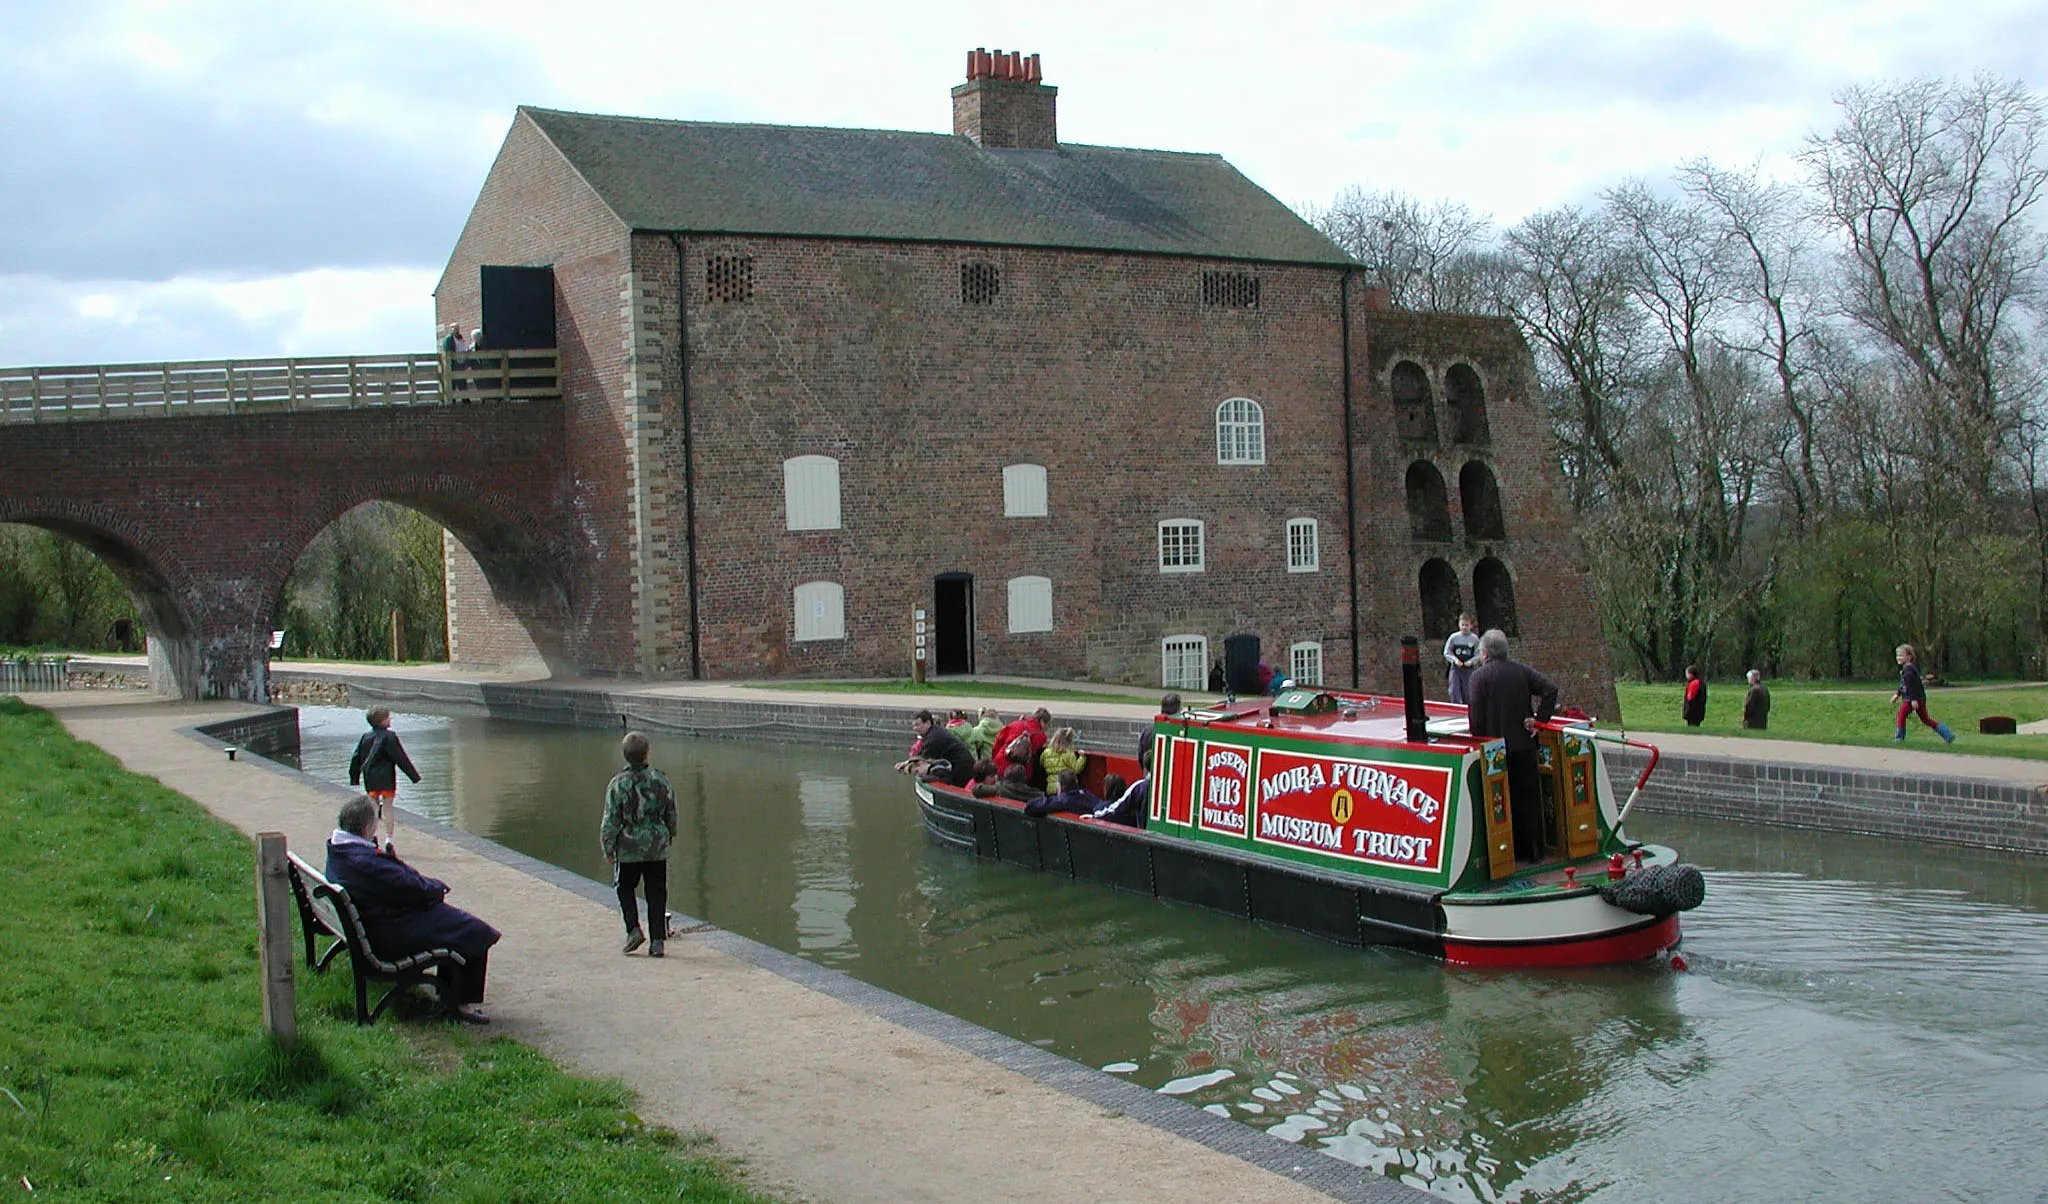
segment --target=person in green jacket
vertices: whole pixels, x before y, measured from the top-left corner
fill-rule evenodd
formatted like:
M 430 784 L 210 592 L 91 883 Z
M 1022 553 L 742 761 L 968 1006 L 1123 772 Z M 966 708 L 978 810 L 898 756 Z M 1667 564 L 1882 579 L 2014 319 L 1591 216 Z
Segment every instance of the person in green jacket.
M 977 760 L 991 758 L 996 737 L 1001 728 L 999 717 L 992 708 L 982 707 L 976 720 L 969 721 L 964 711 L 955 710 L 947 728 L 968 747 Z
M 600 833 L 601 850 L 614 871 L 614 885 L 627 928 L 623 952 L 629 955 L 648 941 L 640 922 L 636 887 L 644 885 L 648 923 L 652 938 L 647 950 L 650 957 L 664 957 L 667 932 L 667 858 L 677 830 L 678 816 L 673 791 L 664 773 L 647 765 L 649 743 L 646 735 L 630 731 L 620 742 L 626 765 L 608 784 Z

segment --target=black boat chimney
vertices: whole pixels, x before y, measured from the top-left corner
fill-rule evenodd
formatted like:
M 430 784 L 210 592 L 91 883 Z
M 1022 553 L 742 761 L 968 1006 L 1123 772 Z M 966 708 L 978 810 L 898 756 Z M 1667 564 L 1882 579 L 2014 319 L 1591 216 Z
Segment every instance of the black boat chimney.
M 1410 743 L 1428 743 L 1430 738 L 1427 728 L 1427 717 L 1424 701 L 1418 638 L 1411 636 L 1401 638 L 1401 659 L 1406 721 L 1406 736 Z

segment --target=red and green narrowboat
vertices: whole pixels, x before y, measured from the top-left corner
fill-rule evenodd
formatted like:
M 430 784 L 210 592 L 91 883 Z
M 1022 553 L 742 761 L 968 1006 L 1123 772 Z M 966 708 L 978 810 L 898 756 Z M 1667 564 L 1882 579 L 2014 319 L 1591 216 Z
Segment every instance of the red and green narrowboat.
M 1303 930 L 1348 945 L 1399 945 L 1459 964 L 1486 966 L 1586 965 L 1652 958 L 1674 950 L 1680 939 L 1678 913 L 1701 902 L 1704 880 L 1669 848 L 1629 841 L 1603 762 L 1603 743 L 1628 743 L 1651 754 L 1628 800 L 1631 804 L 1655 767 L 1656 749 L 1576 722 L 1552 721 L 1538 731 L 1543 857 L 1517 863 L 1503 743 L 1467 735 L 1465 707 L 1422 701 L 1418 679 L 1405 700 L 1310 687 L 1154 718 L 1150 809 L 1144 829 L 1070 815 L 1028 817 L 1017 803 L 929 782 L 917 787 L 926 827 L 935 838 L 978 855 Z M 1133 757 L 1091 752 L 1084 782 L 1099 792 L 1104 773 L 1139 777 Z

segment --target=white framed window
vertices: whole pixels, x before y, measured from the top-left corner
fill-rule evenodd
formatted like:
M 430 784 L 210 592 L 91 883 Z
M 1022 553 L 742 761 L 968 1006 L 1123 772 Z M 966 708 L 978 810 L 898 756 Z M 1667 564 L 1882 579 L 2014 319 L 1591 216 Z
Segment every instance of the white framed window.
M 1289 675 L 1298 685 L 1320 685 L 1322 681 L 1322 645 L 1318 642 L 1304 641 L 1291 644 L 1289 648 Z
M 831 457 L 820 455 L 802 455 L 783 462 L 787 530 L 835 530 L 841 528 L 840 482 L 839 462 Z
M 1043 466 L 1028 464 L 1014 464 L 1003 468 L 1004 506 L 1004 517 L 1046 517 L 1048 513 L 1047 496 L 1047 473 Z
M 1205 635 L 1179 635 L 1165 637 L 1162 641 L 1162 688 L 1197 691 L 1206 690 L 1208 679 L 1208 645 Z
M 1317 520 L 1312 518 L 1298 518 L 1289 520 L 1286 525 L 1287 567 L 1290 573 L 1319 572 L 1319 525 Z
M 845 635 L 843 586 L 833 581 L 812 581 L 797 586 L 793 592 L 796 642 L 843 639 Z
M 1158 529 L 1159 570 L 1164 573 L 1205 571 L 1204 524 L 1201 520 L 1170 519 L 1159 522 Z
M 1266 462 L 1263 411 L 1258 403 L 1248 398 L 1228 399 L 1220 405 L 1216 413 L 1217 454 L 1218 464 L 1262 465 Z
M 1022 576 L 1008 580 L 1008 607 L 1009 629 L 1011 633 L 1045 632 L 1053 630 L 1052 584 L 1049 578 L 1042 576 Z

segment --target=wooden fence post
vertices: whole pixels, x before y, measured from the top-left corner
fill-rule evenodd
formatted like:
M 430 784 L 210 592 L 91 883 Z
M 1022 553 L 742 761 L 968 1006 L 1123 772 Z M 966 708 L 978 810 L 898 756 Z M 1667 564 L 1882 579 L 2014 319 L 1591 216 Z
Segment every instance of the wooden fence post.
M 296 1044 L 294 962 L 291 945 L 289 887 L 287 879 L 286 840 L 281 832 L 258 833 L 257 883 L 261 934 L 259 945 L 261 975 L 263 984 L 263 1011 L 265 1026 L 279 1044 L 288 1049 Z

